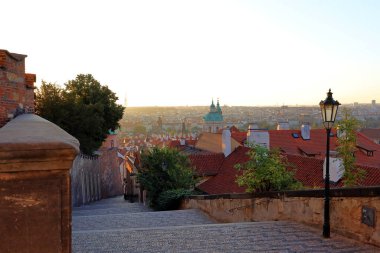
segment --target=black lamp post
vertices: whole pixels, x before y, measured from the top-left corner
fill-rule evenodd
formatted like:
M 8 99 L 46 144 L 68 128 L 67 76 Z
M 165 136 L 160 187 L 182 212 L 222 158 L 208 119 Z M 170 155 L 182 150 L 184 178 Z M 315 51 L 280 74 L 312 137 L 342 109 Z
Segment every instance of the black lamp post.
M 326 131 L 327 135 L 326 158 L 325 184 L 324 199 L 324 216 L 323 233 L 323 237 L 328 238 L 330 237 L 330 216 L 329 212 L 330 200 L 329 201 L 330 181 L 329 169 L 330 137 L 331 129 L 335 121 L 338 109 L 340 103 L 333 99 L 331 90 L 330 88 L 327 94 L 327 98 L 319 103 L 321 111 L 323 121 Z

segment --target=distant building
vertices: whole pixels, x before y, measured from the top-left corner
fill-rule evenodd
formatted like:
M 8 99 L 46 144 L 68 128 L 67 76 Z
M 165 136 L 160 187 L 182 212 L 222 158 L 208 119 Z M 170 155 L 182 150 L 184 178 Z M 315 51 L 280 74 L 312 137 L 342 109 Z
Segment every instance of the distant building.
M 212 99 L 212 103 L 210 106 L 210 111 L 203 117 L 204 121 L 203 128 L 203 132 L 216 133 L 221 129 L 223 129 L 224 123 L 224 119 L 222 113 L 222 111 L 220 107 L 219 101 L 218 99 L 217 104 L 215 107 L 214 102 Z
M 6 124 L 6 122 L 18 115 L 27 112 L 34 112 L 34 84 L 36 80 L 36 74 L 29 74 L 25 73 L 25 61 L 26 55 L 11 53 L 6 50 L 0 49 L 0 127 Z
M 116 129 L 115 131 L 109 130 L 108 133 L 107 137 L 104 141 L 99 149 L 100 150 L 109 149 L 118 148 L 119 146 L 118 138 Z

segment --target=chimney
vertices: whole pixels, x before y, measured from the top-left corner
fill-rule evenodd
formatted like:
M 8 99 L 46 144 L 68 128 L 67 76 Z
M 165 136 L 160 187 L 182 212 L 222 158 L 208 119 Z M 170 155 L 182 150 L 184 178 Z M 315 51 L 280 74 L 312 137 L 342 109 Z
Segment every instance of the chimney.
M 268 150 L 270 147 L 270 143 L 269 141 L 270 139 L 268 130 L 264 130 L 256 129 L 249 128 L 247 134 L 247 142 L 248 144 L 257 145 L 261 145 L 267 148 Z
M 288 122 L 278 122 L 277 126 L 277 130 L 288 130 L 290 129 L 289 124 Z
M 345 170 L 344 167 L 343 162 L 341 158 L 333 157 L 330 156 L 329 162 L 330 164 L 329 171 L 330 177 L 330 181 L 336 183 L 342 178 Z M 325 179 L 326 163 L 326 159 L 325 157 L 323 168 L 323 179 Z
M 227 129 L 223 129 L 222 136 L 222 146 L 223 152 L 226 158 L 232 152 L 231 147 L 231 133 L 229 128 L 225 128 Z
M 250 129 L 257 129 L 255 130 L 259 129 L 258 125 L 253 123 L 250 123 L 248 127 L 248 131 Z
M 301 127 L 301 135 L 304 140 L 310 140 L 310 133 L 311 127 L 309 123 L 303 123 Z

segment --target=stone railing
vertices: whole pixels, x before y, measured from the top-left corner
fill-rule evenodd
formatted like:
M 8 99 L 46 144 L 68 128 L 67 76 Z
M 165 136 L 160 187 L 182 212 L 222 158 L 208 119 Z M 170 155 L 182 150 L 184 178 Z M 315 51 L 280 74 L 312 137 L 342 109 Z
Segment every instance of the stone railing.
M 70 171 L 73 161 L 79 150 L 79 142 L 60 128 L 52 123 L 32 114 L 25 114 L 19 116 L 0 129 L 0 236 L 0 252 L 71 252 L 71 206 Z
M 321 236 L 322 234 L 323 214 L 324 210 L 323 197 L 323 190 L 307 190 L 301 191 L 272 192 L 257 194 L 236 194 L 214 195 L 207 195 L 191 196 L 181 202 L 181 209 L 196 208 L 201 210 L 214 219 L 220 222 L 264 221 L 289 220 L 303 223 L 321 228 Z M 367 188 L 355 188 L 331 189 L 330 210 L 330 222 L 332 231 L 345 236 L 351 238 L 380 247 L 380 222 L 378 218 L 380 214 L 380 187 L 369 187 Z

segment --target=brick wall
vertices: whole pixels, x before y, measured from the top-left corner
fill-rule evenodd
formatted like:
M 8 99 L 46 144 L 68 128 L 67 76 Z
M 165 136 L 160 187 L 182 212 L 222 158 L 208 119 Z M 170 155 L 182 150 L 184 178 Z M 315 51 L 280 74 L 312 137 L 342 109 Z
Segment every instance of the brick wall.
M 34 84 L 36 80 L 36 75 L 25 73 L 25 61 L 26 55 L 11 53 L 6 50 L 0 49 L 0 128 L 13 117 L 18 107 L 23 108 L 26 112 L 30 112 L 34 111 Z

